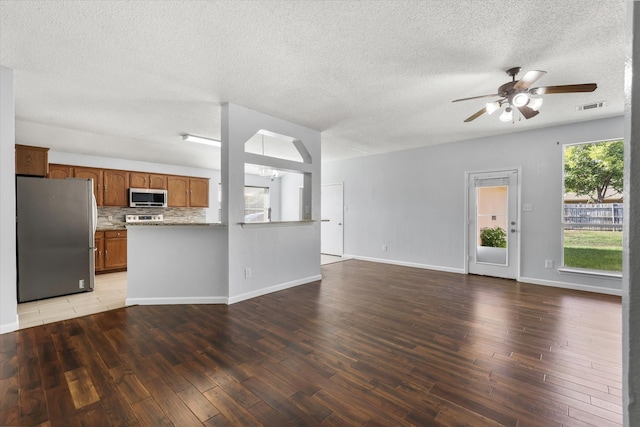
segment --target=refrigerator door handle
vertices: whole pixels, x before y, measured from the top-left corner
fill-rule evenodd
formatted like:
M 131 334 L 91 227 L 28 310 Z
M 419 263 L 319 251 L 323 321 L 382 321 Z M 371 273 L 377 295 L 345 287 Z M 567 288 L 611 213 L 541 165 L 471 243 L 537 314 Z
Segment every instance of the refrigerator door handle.
M 92 212 L 93 230 L 94 235 L 98 227 L 97 226 L 98 214 L 96 198 L 92 191 L 91 193 L 92 197 Z

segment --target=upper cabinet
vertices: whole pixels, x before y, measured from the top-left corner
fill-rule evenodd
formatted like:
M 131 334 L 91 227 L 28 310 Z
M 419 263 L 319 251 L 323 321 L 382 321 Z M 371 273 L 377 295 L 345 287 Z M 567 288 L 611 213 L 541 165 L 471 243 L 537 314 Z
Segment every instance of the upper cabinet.
M 161 189 L 167 189 L 167 175 L 154 174 L 141 172 L 129 172 L 129 188 L 138 188 Z
M 68 165 L 49 164 L 49 168 L 48 177 L 54 179 L 58 179 L 73 178 L 73 167 Z
M 94 188 L 94 195 L 98 206 L 103 206 L 103 173 L 102 169 L 95 168 L 79 167 L 73 167 L 73 177 L 78 178 L 92 179 Z
M 209 207 L 209 179 L 203 178 L 189 178 L 189 207 Z
M 15 145 L 15 175 L 21 175 L 47 177 L 48 172 L 48 148 L 19 145 Z
M 136 188 L 163 189 L 168 191 L 168 207 L 201 207 L 205 208 L 209 206 L 209 178 L 204 178 L 150 173 L 144 172 L 117 170 L 54 164 L 50 164 L 49 168 L 48 177 L 61 179 L 73 177 L 78 178 L 93 179 L 94 193 L 98 206 L 127 207 L 129 203 L 128 188 Z
M 103 199 L 103 206 L 113 206 L 124 207 L 128 206 L 129 171 L 125 171 L 105 169 L 103 172 L 104 192 Z
M 181 176 L 168 176 L 168 180 L 167 182 L 168 186 L 167 190 L 168 196 L 168 207 L 189 207 L 189 199 L 188 195 L 189 187 L 189 178 Z
M 168 177 L 165 175 L 153 174 L 149 174 L 149 188 L 152 189 L 162 189 L 166 190 L 168 187 Z

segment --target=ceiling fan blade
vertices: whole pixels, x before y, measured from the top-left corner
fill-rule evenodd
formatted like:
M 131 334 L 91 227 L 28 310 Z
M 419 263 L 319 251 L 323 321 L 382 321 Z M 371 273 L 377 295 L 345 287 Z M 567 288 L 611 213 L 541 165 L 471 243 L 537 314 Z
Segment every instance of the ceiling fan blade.
M 489 97 L 495 97 L 500 95 L 498 94 L 490 94 L 486 95 L 483 95 L 465 98 L 453 100 L 452 102 L 457 102 L 462 101 L 471 100 Z
M 483 114 L 486 113 L 486 108 L 482 108 L 482 109 L 472 115 L 465 120 L 463 121 L 466 122 L 470 122 L 474 120 Z
M 513 88 L 517 90 L 527 89 L 535 82 L 539 79 L 546 74 L 546 71 L 535 70 L 531 70 L 526 73 L 519 81 L 517 81 Z
M 529 92 L 534 95 L 553 94 L 569 93 L 586 92 L 593 92 L 597 87 L 597 83 L 587 83 L 585 84 L 564 85 L 556 86 L 552 86 L 532 88 Z
M 525 119 L 529 119 L 536 116 L 540 112 L 527 106 L 520 106 L 522 107 L 517 107 L 520 112 L 525 118 Z

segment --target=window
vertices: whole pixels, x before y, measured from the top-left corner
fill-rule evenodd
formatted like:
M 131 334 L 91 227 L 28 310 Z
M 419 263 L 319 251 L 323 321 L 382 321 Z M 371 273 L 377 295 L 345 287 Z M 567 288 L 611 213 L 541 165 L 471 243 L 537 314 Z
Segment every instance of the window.
M 594 270 L 614 271 L 618 272 L 622 270 L 622 229 L 623 207 L 622 201 L 623 179 L 623 140 L 612 140 L 564 146 L 563 247 L 563 265 L 567 267 Z
M 245 216 L 244 221 L 245 223 L 254 222 L 269 222 L 271 219 L 271 213 L 269 191 L 269 187 L 259 187 L 245 186 L 244 192 L 245 206 Z

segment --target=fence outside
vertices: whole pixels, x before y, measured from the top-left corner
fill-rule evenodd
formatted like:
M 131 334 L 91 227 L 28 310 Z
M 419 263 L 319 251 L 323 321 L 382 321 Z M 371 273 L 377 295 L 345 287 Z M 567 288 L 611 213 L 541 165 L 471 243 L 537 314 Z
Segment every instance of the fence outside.
M 572 204 L 566 203 L 564 206 L 564 229 L 585 229 L 610 231 L 615 230 L 622 230 L 623 216 L 623 203 L 589 204 Z

